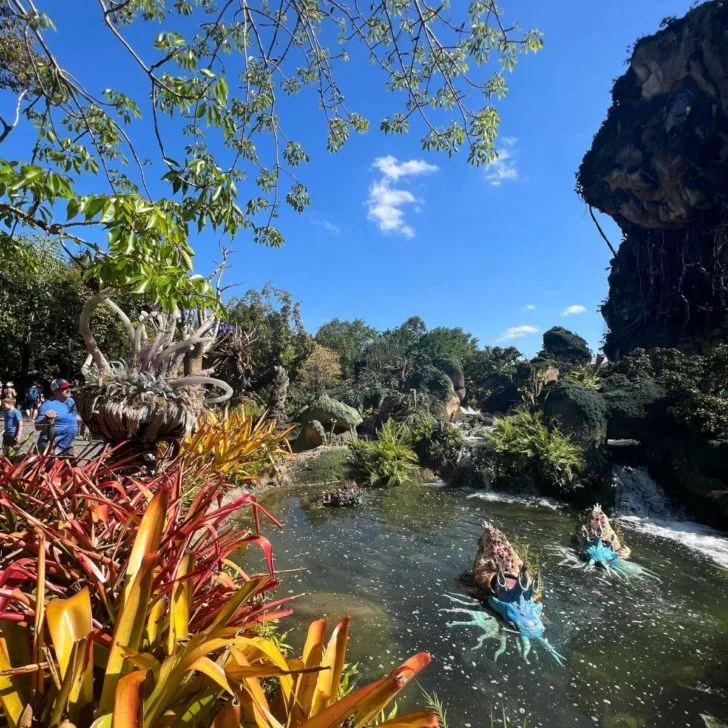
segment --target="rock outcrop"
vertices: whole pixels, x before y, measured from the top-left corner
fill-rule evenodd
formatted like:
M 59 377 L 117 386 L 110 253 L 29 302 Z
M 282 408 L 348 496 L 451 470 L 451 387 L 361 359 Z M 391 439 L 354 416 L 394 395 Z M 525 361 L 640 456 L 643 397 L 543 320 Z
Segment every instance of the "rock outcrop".
M 687 352 L 702 352 L 728 336 L 728 0 L 712 0 L 693 9 L 682 19 L 667 20 L 659 32 L 637 42 L 627 72 L 613 84 L 613 104 L 578 172 L 578 189 L 586 203 L 613 217 L 623 231 L 623 241 L 611 265 L 609 296 L 602 309 L 609 328 L 604 352 L 613 360 L 637 347 L 672 346 Z
M 561 430 L 586 449 L 600 447 L 607 439 L 607 410 L 604 399 L 598 391 L 586 388 L 577 382 L 566 380 L 562 380 L 552 384 L 545 390 L 543 402 L 543 411 L 547 420 L 557 423 Z
M 318 447 L 328 441 L 333 442 L 342 442 L 356 437 L 356 427 L 362 423 L 362 417 L 356 409 L 336 400 L 325 394 L 321 394 L 306 406 L 295 420 L 301 425 L 300 433 L 293 444 L 293 449 L 298 452 L 304 451 Z

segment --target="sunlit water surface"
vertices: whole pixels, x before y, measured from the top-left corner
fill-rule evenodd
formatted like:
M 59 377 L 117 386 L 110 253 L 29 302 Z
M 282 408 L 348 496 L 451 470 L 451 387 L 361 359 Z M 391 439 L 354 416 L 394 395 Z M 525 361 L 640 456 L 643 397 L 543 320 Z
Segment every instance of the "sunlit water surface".
M 284 628 L 295 627 L 289 641 L 299 650 L 307 622 L 322 615 L 332 622 L 348 613 L 353 617 L 349 660 L 359 662 L 362 681 L 380 676 L 417 650 L 430 650 L 434 662 L 419 679 L 422 687 L 446 700 L 450 728 L 479 728 L 490 725 L 490 713 L 505 713 L 519 727 L 527 716 L 529 726 L 704 726 L 702 713 L 728 721 L 728 585 L 712 562 L 698 551 L 648 532 L 624 529 L 634 560 L 656 572 L 660 583 L 625 584 L 602 581 L 597 573 L 558 567 L 559 557 L 549 551 L 550 545 L 568 546 L 573 524 L 568 514 L 545 501 L 533 508 L 520 501 L 502 502 L 484 494 L 422 486 L 367 491 L 364 505 L 353 509 L 329 509 L 320 505 L 322 489 L 314 487 L 274 491 L 262 498 L 265 505 L 286 525 L 283 531 L 270 533 L 277 570 L 304 569 L 282 575 L 282 594 L 306 594 L 294 602 L 295 616 L 285 620 Z M 546 580 L 544 600 L 548 640 L 567 658 L 564 669 L 543 652 L 524 663 L 511 636 L 505 653 L 494 663 L 496 643 L 488 640 L 482 650 L 472 650 L 480 633 L 478 627 L 447 626 L 454 616 L 438 610 L 451 606 L 443 594 L 458 591 L 457 576 L 470 569 L 484 518 L 506 532 L 540 548 L 540 559 Z M 400 702 L 400 711 L 423 703 L 417 686 L 410 686 Z

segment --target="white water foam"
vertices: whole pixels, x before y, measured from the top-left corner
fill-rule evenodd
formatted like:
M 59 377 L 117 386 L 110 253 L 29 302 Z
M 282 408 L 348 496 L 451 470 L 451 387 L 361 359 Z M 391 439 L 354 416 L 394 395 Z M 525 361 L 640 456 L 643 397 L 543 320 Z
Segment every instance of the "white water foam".
M 680 543 L 693 550 L 703 554 L 722 566 L 728 567 L 728 535 L 706 526 L 687 520 L 684 512 L 672 506 L 664 492 L 644 469 L 620 466 L 614 468 L 614 485 L 617 490 L 616 509 L 619 521 L 635 530 Z
M 490 491 L 479 491 L 468 496 L 468 498 L 476 498 L 491 502 L 498 502 L 523 505 L 528 507 L 545 508 L 554 511 L 562 510 L 563 505 L 549 498 L 533 496 L 520 496 L 498 492 Z

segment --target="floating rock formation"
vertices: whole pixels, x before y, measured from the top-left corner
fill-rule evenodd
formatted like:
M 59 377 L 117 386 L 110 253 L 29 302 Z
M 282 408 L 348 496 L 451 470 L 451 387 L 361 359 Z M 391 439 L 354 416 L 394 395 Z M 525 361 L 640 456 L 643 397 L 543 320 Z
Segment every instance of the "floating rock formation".
M 609 281 L 609 296 L 602 309 L 609 328 L 604 352 L 613 360 L 637 347 L 674 346 L 688 353 L 701 352 L 728 338 L 728 1 L 712 0 L 692 9 L 683 19 L 667 19 L 658 33 L 637 42 L 627 72 L 616 81 L 612 90 L 613 104 L 578 172 L 578 189 L 587 204 L 611 216 L 622 229 L 623 240 L 613 261 Z

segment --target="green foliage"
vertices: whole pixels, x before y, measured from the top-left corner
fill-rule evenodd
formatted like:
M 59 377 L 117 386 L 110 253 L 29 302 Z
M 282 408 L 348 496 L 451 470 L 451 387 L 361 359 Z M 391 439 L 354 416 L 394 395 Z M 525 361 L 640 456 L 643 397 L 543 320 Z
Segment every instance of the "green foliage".
M 583 387 L 597 391 L 602 390 L 603 382 L 601 370 L 593 365 L 590 364 L 574 368 L 565 375 L 565 379 L 579 384 Z
M 284 239 L 276 224 L 283 204 L 299 213 L 309 205 L 309 192 L 294 172 L 309 161 L 308 153 L 284 125 L 280 112 L 282 96 L 298 95 L 320 110 L 328 128 L 327 150 L 337 152 L 353 133 L 366 133 L 370 121 L 346 103 L 338 72 L 354 50 L 365 50 L 382 72 L 385 89 L 398 92 L 402 104 L 378 123 L 384 133 L 405 133 L 412 119 L 422 122 L 421 147 L 453 154 L 465 144 L 470 164 L 481 165 L 493 161 L 499 118 L 493 103 L 507 93 L 505 74 L 513 69 L 519 52 L 535 52 L 543 46 L 540 34 L 503 21 L 500 8 L 475 0 L 456 12 L 445 5 L 425 10 L 414 0 L 360 7 L 358 3 L 294 3 L 285 10 L 261 0 L 243 6 L 219 0 L 135 0 L 105 5 L 101 14 L 84 11 L 76 21 L 115 49 L 102 59 L 80 56 L 72 74 L 62 66 L 58 50 L 69 42 L 47 14 L 38 12 L 32 3 L 6 2 L 0 12 L 0 86 L 18 94 L 16 119 L 2 120 L 0 143 L 19 125 L 33 131 L 32 158 L 19 161 L 0 160 L 0 222 L 9 230 L 39 231 L 72 248 L 84 263 L 86 276 L 104 287 L 135 291 L 168 310 L 215 303 L 208 280 L 191 274 L 193 253 L 188 235 L 206 229 L 232 239 L 247 229 L 255 242 L 278 247 Z M 90 68 L 96 76 L 113 71 L 130 88 L 146 88 L 136 99 L 113 87 L 96 94 Z M 91 175 L 99 188 L 88 194 L 78 189 Z M 99 63 L 119 63 L 116 50 L 128 61 L 120 68 L 99 68 Z
M 477 339 L 461 329 L 441 327 L 428 331 L 424 321 L 415 315 L 394 329 L 378 333 L 364 347 L 364 341 L 370 337 L 371 330 L 360 322 L 342 322 L 335 320 L 324 326 L 317 336 L 320 341 L 330 341 L 344 351 L 350 362 L 357 356 L 353 380 L 349 380 L 335 392 L 344 401 L 363 410 L 377 410 L 382 406 L 389 412 L 402 412 L 391 416 L 401 421 L 416 409 L 421 409 L 421 401 L 426 400 L 430 412 L 441 410 L 441 405 L 455 394 L 454 385 L 459 389 L 465 386 L 461 357 L 469 357 L 475 349 Z M 356 344 L 351 351 L 347 351 L 343 343 L 337 343 L 339 336 L 343 337 L 351 333 L 351 341 Z
M 343 377 L 350 378 L 354 376 L 355 365 L 362 360 L 367 346 L 373 342 L 377 335 L 376 330 L 368 325 L 361 319 L 357 319 L 350 321 L 343 321 L 336 318 L 320 327 L 315 337 L 318 343 L 334 351 L 339 355 Z
M 551 383 L 544 391 L 542 410 L 549 421 L 558 422 L 560 428 L 583 446 L 601 445 L 607 436 L 607 409 L 604 399 L 598 391 L 584 387 L 580 383 L 564 379 Z
M 351 469 L 356 479 L 372 485 L 398 486 L 411 482 L 417 470 L 417 458 L 409 443 L 407 427 L 390 419 L 380 428 L 374 441 L 359 440 L 349 444 Z
M 426 708 L 435 714 L 438 719 L 440 728 L 448 728 L 447 717 L 447 711 L 445 703 L 441 700 L 436 692 L 429 693 L 420 685 L 420 689 L 425 700 Z
M 418 342 L 417 348 L 420 354 L 425 358 L 431 361 L 443 360 L 453 362 L 466 362 L 477 353 L 477 338 L 459 327 L 450 328 L 446 327 L 436 327 L 423 335 Z
M 0 341 L 4 342 L 0 350 L 0 376 L 13 379 L 20 388 L 27 385 L 29 379 L 49 380 L 61 375 L 72 380 L 78 376 L 87 353 L 79 332 L 79 316 L 91 293 L 83 283 L 79 269 L 68 263 L 52 242 L 19 238 L 16 242 L 13 253 L 0 262 Z M 124 358 L 128 352 L 128 338 L 119 320 L 111 310 L 101 306 L 94 314 L 93 325 L 99 345 L 106 350 L 112 360 Z M 122 297 L 120 301 L 131 313 L 135 302 Z
M 455 466 L 463 444 L 462 432 L 452 424 L 443 422 L 433 417 L 426 412 L 420 411 L 406 423 L 408 439 L 418 457 L 421 466 L 439 472 L 451 469 Z
M 228 323 L 234 325 L 242 332 L 249 333 L 253 340 L 247 365 L 247 384 L 255 390 L 265 386 L 269 381 L 274 366 L 284 366 L 293 381 L 300 375 L 303 364 L 313 350 L 313 341 L 304 328 L 299 302 L 294 302 L 291 294 L 287 291 L 267 285 L 261 291 L 249 290 L 239 299 L 233 299 L 228 306 L 225 318 Z M 218 375 L 224 377 L 228 370 L 234 368 L 234 361 L 230 361 L 218 370 Z
M 522 357 L 521 351 L 514 347 L 508 347 L 486 346 L 476 352 L 464 362 L 464 372 L 467 379 L 477 389 L 481 389 L 492 374 L 508 374 L 512 373 L 516 364 Z
M 341 377 L 341 369 L 339 355 L 333 350 L 314 342 L 313 349 L 303 363 L 297 388 L 304 396 L 308 396 L 321 394 L 339 381 Z
M 624 380 L 634 384 L 652 380 L 667 394 L 671 403 L 670 412 L 678 423 L 688 428 L 696 436 L 704 438 L 728 439 L 728 365 L 728 345 L 722 344 L 715 347 L 706 355 L 687 356 L 676 349 L 653 349 L 648 352 L 642 349 L 636 349 L 611 368 L 609 380 L 612 389 L 618 390 L 620 382 L 625 390 Z
M 414 367 L 412 372 L 403 385 L 406 391 L 414 389 L 421 392 L 423 391 L 444 402 L 451 398 L 454 394 L 453 382 L 447 374 L 430 363 L 425 365 Z
M 494 421 L 494 429 L 487 437 L 492 450 L 492 463 L 496 478 L 518 479 L 525 475 L 547 488 L 559 491 L 568 491 L 578 487 L 576 477 L 583 464 L 582 452 L 579 446 L 557 428 L 548 428 L 541 413 L 522 411 Z
M 703 393 L 698 391 L 693 391 L 670 410 L 678 421 L 690 428 L 695 434 L 709 438 L 728 439 L 728 397 Z
M 591 361 L 592 355 L 587 343 L 583 338 L 563 327 L 553 327 L 543 334 L 543 348 L 539 355 L 544 358 L 556 360 L 560 364 L 583 365 Z

